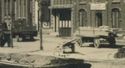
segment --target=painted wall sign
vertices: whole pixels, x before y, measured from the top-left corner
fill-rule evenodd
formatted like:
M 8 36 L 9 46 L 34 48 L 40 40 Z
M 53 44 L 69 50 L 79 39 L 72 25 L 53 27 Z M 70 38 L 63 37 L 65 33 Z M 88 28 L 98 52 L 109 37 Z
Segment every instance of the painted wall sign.
M 91 3 L 90 5 L 90 9 L 93 10 L 106 10 L 106 3 Z

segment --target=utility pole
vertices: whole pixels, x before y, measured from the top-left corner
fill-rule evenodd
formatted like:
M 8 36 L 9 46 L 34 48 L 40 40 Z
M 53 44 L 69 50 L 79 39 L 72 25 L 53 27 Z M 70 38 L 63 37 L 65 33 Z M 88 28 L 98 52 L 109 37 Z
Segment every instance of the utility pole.
M 39 5 L 40 17 L 39 21 L 40 20 L 39 26 L 40 25 L 39 31 L 40 35 L 40 50 L 43 50 L 43 33 L 42 29 L 43 27 L 42 14 L 42 0 L 39 0 L 38 4 L 39 2 Z
M 10 45 L 13 49 L 13 24 L 15 15 L 14 10 L 15 12 L 15 0 L 12 0 L 12 4 L 11 2 L 12 6 L 12 9 L 11 14 L 12 12 L 11 17 L 11 19 L 10 26 L 11 24 L 10 29 Z

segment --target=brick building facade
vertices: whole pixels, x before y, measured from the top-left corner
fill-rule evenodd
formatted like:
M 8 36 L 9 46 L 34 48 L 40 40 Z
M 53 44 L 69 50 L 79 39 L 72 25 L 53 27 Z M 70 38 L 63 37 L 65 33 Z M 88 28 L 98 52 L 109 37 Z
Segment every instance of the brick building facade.
M 74 31 L 76 31 L 79 26 L 86 27 L 86 26 L 91 27 L 95 27 L 104 26 L 104 25 L 108 26 L 112 28 L 120 28 L 125 29 L 125 13 L 124 15 L 125 11 L 125 7 L 124 9 L 125 4 L 125 0 L 51 0 L 51 4 L 50 8 L 51 14 L 51 23 L 53 28 L 55 32 L 59 32 L 60 35 L 66 35 L 70 36 L 73 35 Z M 64 32 L 63 32 L 61 28 L 64 28 Z M 70 34 L 65 34 L 68 32 Z M 65 30 L 66 29 L 68 30 Z

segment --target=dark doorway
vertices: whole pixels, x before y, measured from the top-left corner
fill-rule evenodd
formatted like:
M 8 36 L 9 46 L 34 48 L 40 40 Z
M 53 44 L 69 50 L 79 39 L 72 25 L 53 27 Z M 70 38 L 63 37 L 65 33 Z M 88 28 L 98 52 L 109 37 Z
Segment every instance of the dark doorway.
M 97 12 L 96 15 L 95 19 L 96 18 L 95 22 L 96 20 L 96 25 L 97 27 L 102 26 L 102 13 L 101 12 Z
M 71 9 L 67 8 L 63 9 L 56 9 L 53 11 L 54 13 L 55 18 L 54 16 L 55 20 L 54 18 L 55 22 L 54 20 L 55 26 L 55 32 L 59 32 L 59 36 L 62 37 L 67 37 L 71 36 L 71 30 L 72 26 L 71 17 Z
M 119 9 L 115 8 L 113 9 L 112 10 L 112 28 L 120 28 L 120 13 Z

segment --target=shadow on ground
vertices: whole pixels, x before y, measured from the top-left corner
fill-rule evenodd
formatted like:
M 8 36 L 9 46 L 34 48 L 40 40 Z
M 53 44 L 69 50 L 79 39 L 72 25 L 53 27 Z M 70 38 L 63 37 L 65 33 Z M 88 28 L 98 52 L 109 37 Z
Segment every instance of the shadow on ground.
M 118 45 L 114 46 L 106 45 L 101 45 L 100 48 L 111 48 L 116 49 L 121 48 L 125 45 Z
M 40 40 L 38 39 L 27 39 L 23 40 L 18 42 L 34 42 Z
M 59 66 L 55 67 L 57 66 L 51 67 L 44 67 L 47 68 L 91 68 L 91 64 L 87 63 L 81 64 L 83 63 L 79 64 L 68 64 L 63 66 Z
M 62 66 L 53 66 L 51 67 L 52 66 L 48 67 L 29 67 L 32 68 L 91 68 L 91 64 L 87 63 L 83 63 L 85 64 L 69 64 Z M 8 65 L 4 64 L 0 64 L 0 68 L 30 68 L 28 67 L 20 66 Z
M 99 48 L 105 48 L 118 49 L 124 47 L 125 45 L 119 45 L 111 46 L 107 44 L 101 44 Z M 94 45 L 89 45 L 91 46 L 87 46 L 90 47 L 94 48 Z

